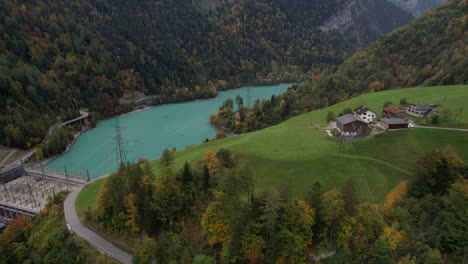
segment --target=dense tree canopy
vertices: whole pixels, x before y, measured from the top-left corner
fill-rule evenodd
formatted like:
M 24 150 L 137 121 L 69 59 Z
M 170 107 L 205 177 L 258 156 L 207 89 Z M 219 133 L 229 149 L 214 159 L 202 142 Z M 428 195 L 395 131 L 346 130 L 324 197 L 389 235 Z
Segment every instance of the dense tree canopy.
M 408 261 L 419 264 L 427 263 L 442 264 L 447 254 L 455 258 L 463 256 L 466 245 L 467 217 L 466 205 L 468 201 L 467 182 L 460 169 L 465 165 L 452 148 L 448 147 L 443 149 L 433 149 L 418 161 L 418 169 L 413 177 L 396 186 L 388 195 L 383 205 L 374 204 L 357 200 L 353 182 L 349 179 L 340 190 L 322 190 L 321 184 L 317 182 L 311 189 L 307 201 L 292 199 L 285 188 L 273 188 L 265 192 L 256 191 L 252 173 L 241 164 L 235 154 L 225 150 L 216 152 L 207 150 L 204 160 L 190 164 L 186 163 L 179 172 L 164 171 L 158 179 L 153 177 L 145 164 L 123 166 L 118 173 L 110 177 L 101 191 L 93 219 L 110 232 L 135 235 L 140 238 L 135 249 L 135 263 L 235 263 L 305 263 L 309 257 L 335 250 L 339 251 L 331 263 L 404 263 Z M 215 172 L 206 166 L 213 162 L 217 163 Z M 435 181 L 442 187 L 435 189 L 430 183 Z M 416 196 L 412 186 L 424 186 L 417 189 Z M 445 160 L 449 165 L 448 169 L 444 169 Z M 230 162 L 226 163 L 226 157 L 230 157 Z
M 464 84 L 468 83 L 468 51 L 465 46 L 468 41 L 466 33 L 466 14 L 468 10 L 468 2 L 464 0 L 452 0 L 433 11 L 428 11 L 425 15 L 405 26 L 379 39 L 366 49 L 357 51 L 354 55 L 339 66 L 315 75 L 308 81 L 302 84 L 294 86 L 281 96 L 274 96 L 269 100 L 256 102 L 251 109 L 241 108 L 236 122 L 236 113 L 223 108 L 217 115 L 210 118 L 211 122 L 220 129 L 229 132 L 243 133 L 264 128 L 278 123 L 293 116 L 309 111 L 326 107 L 359 95 L 365 93 L 397 88 L 405 88 L 417 86 Z
M 122 0 L 112 1 L 93 0 L 25 1 L 0 0 L 0 136 L 0 144 L 25 148 L 38 144 L 42 140 L 51 124 L 59 117 L 64 120 L 76 114 L 79 108 L 87 107 L 96 118 L 107 117 L 130 110 L 139 93 L 158 95 L 151 100 L 153 104 L 185 101 L 216 96 L 217 91 L 259 81 L 296 81 L 305 78 L 308 71 L 338 64 L 351 53 L 356 44 L 337 33 L 325 33 L 319 30 L 317 16 L 322 14 L 318 9 L 312 9 L 308 15 L 298 5 L 290 6 L 278 1 L 261 1 L 245 0 L 224 4 L 213 10 L 198 9 L 191 0 L 171 1 L 167 0 L 130 2 Z

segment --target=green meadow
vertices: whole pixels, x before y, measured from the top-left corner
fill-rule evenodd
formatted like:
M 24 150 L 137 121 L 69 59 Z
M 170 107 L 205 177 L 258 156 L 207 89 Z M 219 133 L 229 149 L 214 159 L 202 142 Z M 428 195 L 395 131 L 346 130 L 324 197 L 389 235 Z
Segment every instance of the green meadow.
M 238 155 L 241 161 L 245 162 L 255 176 L 257 192 L 261 192 L 273 187 L 288 188 L 296 198 L 304 198 L 315 182 L 319 181 L 326 189 L 341 188 L 347 180 L 352 179 L 356 187 L 357 194 L 361 201 L 382 202 L 388 192 L 402 180 L 411 177 L 413 168 L 418 158 L 431 148 L 451 145 L 457 150 L 464 160 L 468 160 L 468 132 L 414 128 L 402 131 L 389 132 L 383 135 L 352 143 L 338 144 L 337 137 L 330 137 L 319 127 L 326 125 L 325 117 L 329 110 L 337 114 L 348 108 L 352 109 L 363 104 L 380 115 L 384 102 L 388 100 L 397 105 L 402 97 L 411 102 L 424 102 L 442 104 L 454 112 L 464 106 L 461 123 L 468 124 L 468 85 L 415 88 L 386 91 L 362 95 L 324 109 L 313 111 L 290 119 L 278 125 L 255 132 L 231 137 L 198 145 L 175 153 L 176 165 L 179 169 L 185 161 L 193 163 L 200 161 L 206 151 L 224 148 Z M 78 198 L 77 204 L 88 204 L 96 198 L 98 185 L 94 185 Z M 150 162 L 156 175 L 159 171 L 157 160 Z
M 76 210 L 79 216 L 81 217 L 81 213 L 85 210 L 89 208 L 91 209 L 95 209 L 96 205 L 96 200 L 99 193 L 107 178 L 102 178 L 100 179 L 94 180 L 94 181 L 84 187 L 79 194 L 76 200 L 75 205 Z

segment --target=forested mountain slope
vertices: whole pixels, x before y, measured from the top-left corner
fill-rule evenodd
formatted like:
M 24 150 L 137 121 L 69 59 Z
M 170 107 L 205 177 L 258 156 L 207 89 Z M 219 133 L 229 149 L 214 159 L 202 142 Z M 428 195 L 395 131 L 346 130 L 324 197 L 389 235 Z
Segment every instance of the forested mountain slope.
M 246 116 L 245 120 L 241 120 L 248 128 L 242 130 L 247 131 L 263 128 L 304 112 L 328 106 L 363 93 L 374 92 L 382 90 L 420 86 L 426 86 L 460 84 L 466 84 L 468 80 L 468 51 L 465 46 L 468 41 L 466 30 L 468 7 L 468 0 L 454 0 L 432 11 L 427 12 L 424 16 L 380 39 L 367 48 L 359 51 L 341 65 L 334 69 L 315 76 L 309 82 L 293 87 L 286 93 L 269 101 L 256 103 L 251 114 Z M 225 120 L 230 118 L 224 112 L 221 118 Z M 233 129 L 240 133 L 240 130 L 231 126 L 227 130 Z M 231 122 L 221 122 L 222 124 Z
M 0 132 L 0 144 L 25 148 L 36 144 L 42 139 L 57 116 L 67 119 L 77 113 L 77 109 L 87 106 L 96 118 L 107 117 L 130 110 L 132 106 L 123 98 L 126 92 L 137 90 L 146 94 L 159 94 L 159 99 L 154 103 L 165 103 L 190 100 L 215 96 L 218 89 L 226 89 L 262 80 L 273 81 L 302 81 L 308 74 L 341 63 L 359 46 L 357 39 L 349 38 L 338 32 L 324 32 L 318 28 L 323 21 L 337 13 L 347 0 L 319 1 L 249 0 L 227 1 L 157 0 L 126 1 L 84 0 L 33 1 L 29 0 L 0 0 Z M 390 18 L 389 25 L 397 26 L 399 18 L 397 9 Z

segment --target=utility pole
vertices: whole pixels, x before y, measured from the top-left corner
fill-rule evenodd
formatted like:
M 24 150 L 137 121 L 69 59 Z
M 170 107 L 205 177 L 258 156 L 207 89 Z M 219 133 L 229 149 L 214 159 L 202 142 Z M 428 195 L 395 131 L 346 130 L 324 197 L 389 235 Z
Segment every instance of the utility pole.
M 116 130 L 115 138 L 115 142 L 116 146 L 115 150 L 117 155 L 117 163 L 120 165 L 125 164 L 127 152 L 124 145 L 127 140 L 123 138 L 122 133 L 123 127 L 120 126 L 119 122 L 119 118 L 115 118 L 115 132 Z
M 69 177 L 66 165 L 64 168 L 65 169 L 66 183 L 67 181 L 68 190 L 70 190 L 71 189 L 70 184 Z
M 32 206 L 35 207 L 36 207 L 36 203 L 31 187 L 29 183 L 27 183 L 27 185 L 29 190 L 29 194 L 31 199 Z
M 247 108 L 251 108 L 252 107 L 251 104 L 251 88 L 249 85 L 247 88 Z
M 456 115 L 455 120 L 457 123 L 457 127 L 460 127 L 460 125 L 463 113 L 463 107 L 462 105 Z
M 45 178 L 45 174 L 43 165 L 42 161 L 40 161 L 40 165 L 42 174 L 41 177 L 42 175 L 41 179 L 44 180 Z

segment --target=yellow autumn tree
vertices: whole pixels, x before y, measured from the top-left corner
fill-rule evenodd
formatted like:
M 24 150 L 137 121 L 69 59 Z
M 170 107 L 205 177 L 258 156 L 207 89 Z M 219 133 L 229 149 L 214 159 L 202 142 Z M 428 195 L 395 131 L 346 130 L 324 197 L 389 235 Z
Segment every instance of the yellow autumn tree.
M 370 83 L 370 92 L 372 92 L 379 91 L 383 89 L 383 84 L 379 81 L 374 81 Z
M 96 214 L 99 216 L 105 216 L 109 208 L 111 208 L 112 204 L 113 204 L 113 200 L 111 192 L 107 186 L 104 186 L 99 193 L 98 196 L 96 204 Z M 100 223 L 101 227 L 104 223 Z
M 138 215 L 138 210 L 135 203 L 136 201 L 136 196 L 134 193 L 130 193 L 130 194 L 124 197 L 125 206 L 127 211 L 127 219 L 125 223 L 125 226 L 130 228 L 131 233 L 135 234 L 139 232 L 139 228 L 136 222 L 136 219 Z
M 403 230 L 398 230 L 398 226 L 395 222 L 393 225 L 389 227 L 385 227 L 384 230 L 383 239 L 387 241 L 388 242 L 391 249 L 397 251 L 402 249 L 406 243 L 407 241 L 407 235 L 405 231 Z
M 207 153 L 206 151 L 202 160 L 204 165 L 207 166 L 210 175 L 216 175 L 220 170 L 221 166 L 218 158 L 216 154 L 213 150 L 208 150 Z
M 223 201 L 222 202 L 224 194 L 221 192 L 216 192 L 214 201 L 210 203 L 202 217 L 201 224 L 203 231 L 208 237 L 208 241 L 211 245 L 229 243 L 231 242 L 231 228 L 229 224 L 229 218 L 226 207 Z
M 38 146 L 35 150 L 35 159 L 37 160 L 41 160 L 45 157 L 44 156 L 42 149 L 39 147 Z

